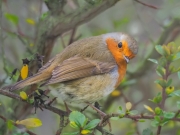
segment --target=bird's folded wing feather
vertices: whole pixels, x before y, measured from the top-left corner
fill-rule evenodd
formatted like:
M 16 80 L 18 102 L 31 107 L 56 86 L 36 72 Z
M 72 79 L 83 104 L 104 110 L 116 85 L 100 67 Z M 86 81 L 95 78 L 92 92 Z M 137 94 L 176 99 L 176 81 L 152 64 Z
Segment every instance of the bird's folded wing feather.
M 66 60 L 53 70 L 52 75 L 52 76 L 45 84 L 45 85 L 52 84 L 60 82 L 68 81 L 81 78 L 87 77 L 89 76 L 101 74 L 110 72 L 116 65 L 116 64 L 112 62 L 112 63 L 96 61 L 97 60 L 92 60 L 88 58 L 83 58 L 79 56 L 75 56 Z

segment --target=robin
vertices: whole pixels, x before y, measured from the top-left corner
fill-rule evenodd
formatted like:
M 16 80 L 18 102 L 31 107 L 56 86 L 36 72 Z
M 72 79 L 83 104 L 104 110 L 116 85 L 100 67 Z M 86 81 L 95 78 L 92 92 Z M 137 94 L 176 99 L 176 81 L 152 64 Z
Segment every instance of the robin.
M 120 83 L 124 77 L 126 73 L 127 65 L 130 59 L 134 58 L 138 51 L 137 41 L 131 36 L 124 33 L 115 32 L 113 33 L 109 33 L 97 36 L 95 36 L 76 41 L 65 48 L 62 52 L 58 54 L 48 62 L 34 75 L 16 83 L 9 88 L 10 91 L 13 91 L 24 88 L 26 86 L 37 83 L 43 82 L 43 86 L 49 86 L 51 89 L 56 91 L 56 97 L 60 98 L 66 102 L 78 102 L 93 103 L 97 101 L 111 93 Z

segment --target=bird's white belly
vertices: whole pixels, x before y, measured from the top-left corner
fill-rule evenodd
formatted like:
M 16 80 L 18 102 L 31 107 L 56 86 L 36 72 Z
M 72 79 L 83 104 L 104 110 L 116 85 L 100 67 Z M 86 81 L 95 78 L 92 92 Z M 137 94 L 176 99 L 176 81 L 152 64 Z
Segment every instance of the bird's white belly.
M 56 97 L 60 98 L 65 101 L 68 102 L 93 102 L 97 101 L 106 96 L 110 94 L 114 89 L 116 84 L 119 77 L 118 71 L 117 68 L 114 68 L 110 73 L 99 75 L 88 77 L 72 81 L 60 83 L 58 84 L 52 85 L 50 85 L 54 87 L 49 88 L 52 90 L 52 94 Z

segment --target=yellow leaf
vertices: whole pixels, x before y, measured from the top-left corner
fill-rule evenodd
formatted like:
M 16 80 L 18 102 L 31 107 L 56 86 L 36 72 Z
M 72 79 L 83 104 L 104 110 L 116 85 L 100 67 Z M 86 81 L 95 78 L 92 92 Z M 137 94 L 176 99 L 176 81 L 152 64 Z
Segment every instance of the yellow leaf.
M 118 90 L 114 90 L 111 94 L 111 96 L 115 97 L 119 96 L 121 92 Z
M 40 120 L 36 118 L 30 118 L 26 119 L 19 121 L 20 120 L 16 121 L 16 124 L 23 125 L 27 127 L 28 127 L 32 128 L 41 126 L 42 124 L 41 120 Z
M 78 127 L 74 121 L 71 121 L 70 124 L 71 127 L 76 128 Z
M 27 78 L 28 76 L 28 65 L 27 64 L 23 65 L 23 67 L 21 69 L 20 74 L 21 72 L 21 77 L 23 80 Z
M 143 106 L 149 111 L 153 113 L 154 113 L 153 109 L 150 107 L 146 105 Z
M 33 47 L 35 45 L 32 43 L 30 43 L 30 46 Z
M 174 91 L 174 87 L 172 86 L 170 86 L 166 88 L 166 94 L 170 94 Z
M 90 130 L 82 130 L 81 133 L 82 134 L 84 135 L 90 133 Z
M 20 91 L 20 96 L 23 100 L 27 100 L 28 96 L 27 95 L 23 90 L 21 93 Z
M 26 22 L 31 25 L 35 25 L 35 21 L 32 19 L 28 18 L 27 17 Z
M 129 110 L 132 108 L 132 104 L 129 102 L 127 102 L 126 105 L 126 109 Z

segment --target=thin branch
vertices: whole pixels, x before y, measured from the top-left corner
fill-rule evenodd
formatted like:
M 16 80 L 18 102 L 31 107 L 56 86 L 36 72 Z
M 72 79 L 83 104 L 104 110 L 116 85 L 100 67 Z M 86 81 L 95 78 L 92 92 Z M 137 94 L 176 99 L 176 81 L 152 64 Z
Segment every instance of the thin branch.
M 38 135 L 32 132 L 27 129 L 23 132 L 29 133 L 27 134 L 32 135 Z M 0 118 L 5 122 L 7 122 L 7 119 L 1 115 L 0 114 Z M 13 125 L 17 127 L 19 127 L 17 126 L 19 125 L 14 122 L 12 122 Z
M 73 30 L 72 28 L 72 31 L 68 45 L 70 45 L 74 40 L 74 36 L 76 32 L 76 26 Z
M 11 98 L 14 99 L 24 102 L 28 103 L 29 104 L 31 103 L 25 102 L 27 101 L 22 100 L 20 96 L 16 94 L 6 90 L 0 89 L 0 94 Z M 61 116 L 63 115 L 64 116 L 68 116 L 68 113 L 67 112 L 51 106 L 46 105 L 48 106 L 40 106 L 40 107 L 48 110 L 57 114 Z
M 160 9 L 158 7 L 148 4 L 142 2 L 138 0 L 133 0 L 143 5 L 153 9 Z
M 157 135 L 160 135 L 161 130 L 161 126 L 158 126 Z

